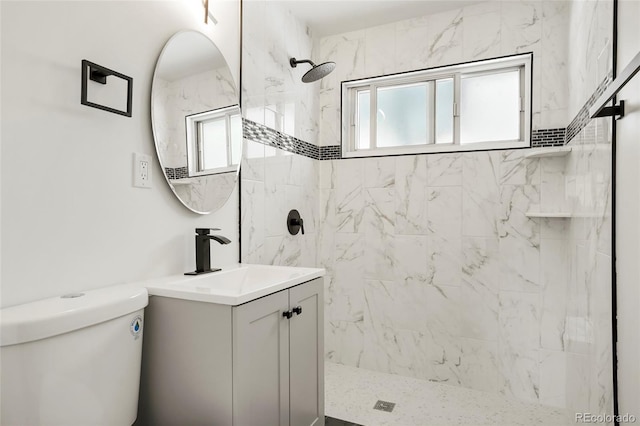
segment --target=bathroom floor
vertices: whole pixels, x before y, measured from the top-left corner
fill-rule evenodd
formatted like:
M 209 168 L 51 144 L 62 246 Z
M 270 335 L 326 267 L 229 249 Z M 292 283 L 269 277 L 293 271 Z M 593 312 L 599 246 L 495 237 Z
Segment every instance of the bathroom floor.
M 511 400 L 501 396 L 480 391 L 366 370 L 328 362 L 325 365 L 325 411 L 327 418 L 327 426 L 351 426 L 352 424 L 370 426 L 384 425 L 403 426 L 494 425 L 516 426 L 543 425 L 570 425 L 575 424 L 571 415 L 559 409 Z M 378 400 L 395 403 L 392 413 L 372 409 Z

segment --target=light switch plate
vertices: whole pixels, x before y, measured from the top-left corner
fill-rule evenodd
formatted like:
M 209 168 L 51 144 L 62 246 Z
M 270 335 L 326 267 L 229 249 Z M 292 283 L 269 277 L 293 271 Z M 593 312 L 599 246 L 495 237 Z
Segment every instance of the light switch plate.
M 138 153 L 133 153 L 133 186 L 140 188 L 151 188 L 152 168 L 151 160 L 151 156 L 146 154 Z

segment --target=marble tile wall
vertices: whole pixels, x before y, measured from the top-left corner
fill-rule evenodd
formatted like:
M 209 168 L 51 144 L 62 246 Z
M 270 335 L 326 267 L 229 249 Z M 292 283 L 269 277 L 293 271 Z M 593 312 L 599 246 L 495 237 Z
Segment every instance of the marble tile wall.
M 292 69 L 288 61 L 292 57 L 315 61 L 313 49 L 313 39 L 310 29 L 287 9 L 286 2 L 256 0 L 245 3 L 243 7 L 242 91 L 243 117 L 317 146 L 318 130 L 318 104 L 319 84 L 306 84 L 301 82 L 301 77 L 309 68 L 306 63 Z
M 247 141 L 242 171 L 242 260 L 247 262 L 326 267 L 325 356 L 334 362 L 504 394 L 525 401 L 597 413 L 608 412 L 611 404 L 610 290 L 610 145 L 606 143 L 608 132 L 605 120 L 591 123 L 572 142 L 575 151 L 565 158 L 526 159 L 522 150 L 317 161 L 286 152 L 256 141 Z M 243 93 L 248 119 L 321 146 L 331 150 L 340 140 L 339 81 L 528 51 L 534 51 L 533 129 L 564 128 L 590 95 L 588 85 L 572 87 L 569 94 L 569 72 L 585 57 L 569 53 L 569 24 L 591 31 L 581 23 L 588 15 L 601 33 L 607 7 L 582 4 L 603 2 L 517 2 L 485 2 L 471 7 L 321 39 L 315 46 L 321 60 L 335 60 L 338 68 L 321 82 L 319 97 L 319 134 L 302 132 L 284 116 L 269 122 L 271 100 L 292 96 L 286 85 L 294 82 L 290 69 L 272 69 L 287 63 L 274 58 L 288 42 L 278 34 L 268 35 L 265 2 L 248 3 L 246 19 L 256 20 L 245 43 L 259 46 L 249 58 L 258 64 L 243 77 Z M 306 222 L 305 237 L 286 234 L 285 217 L 289 208 L 298 208 Z M 527 210 L 543 208 L 569 211 L 582 216 L 569 219 L 527 218 Z M 593 53 L 602 43 L 588 38 Z M 289 16 L 281 10 L 280 23 Z
M 569 27 L 570 32 L 573 36 L 569 38 L 565 62 L 570 76 L 568 83 L 569 119 L 573 118 L 602 81 L 606 78 L 611 67 L 612 59 L 612 29 L 613 1 L 603 0 L 574 0 L 570 2 L 571 8 Z
M 187 167 L 185 116 L 237 103 L 237 98 L 233 92 L 227 89 L 234 86 L 233 79 L 227 67 L 183 77 L 173 81 L 164 80 L 158 77 L 155 81 L 154 102 L 153 113 L 159 116 L 154 121 L 154 135 L 157 141 L 157 148 L 163 159 L 163 166 L 171 168 Z
M 316 266 L 316 244 L 318 169 L 318 162 L 312 158 L 317 150 L 318 118 L 317 105 L 319 84 L 303 84 L 300 79 L 306 70 L 306 64 L 291 69 L 288 58 L 313 59 L 313 44 L 311 30 L 287 9 L 285 3 L 261 0 L 244 3 L 243 12 L 243 33 L 242 104 L 245 123 L 245 140 L 243 161 L 241 168 L 241 258 L 242 262 L 294 266 Z M 305 234 L 289 235 L 286 225 L 287 214 L 292 209 L 297 209 L 304 220 Z
M 385 25 L 321 38 L 317 44 L 320 61 L 332 60 L 336 62 L 336 70 L 322 80 L 320 92 L 320 147 L 340 144 L 340 81 L 348 80 L 452 64 L 533 51 L 533 112 L 532 129 L 561 128 L 568 124 L 567 33 L 571 1 L 488 1 L 474 5 L 437 14 L 422 16 Z
M 526 217 L 525 213 L 540 202 L 548 174 L 554 175 L 554 169 L 543 169 L 539 159 L 526 159 L 522 150 L 323 161 L 320 165 L 320 208 L 318 226 L 318 264 L 326 269 L 326 357 L 334 362 L 504 394 L 526 401 L 541 402 L 541 395 L 554 395 L 557 387 L 547 379 L 566 372 L 566 367 L 543 358 L 550 350 L 562 351 L 564 311 L 567 286 L 566 223 Z
M 563 344 L 565 352 L 553 353 L 553 363 L 565 365 L 567 370 L 564 386 L 566 404 L 577 411 L 594 412 L 605 414 L 613 414 L 612 317 L 611 295 L 612 275 L 612 161 L 611 118 L 588 120 L 586 126 L 570 140 L 569 146 L 573 149 L 564 164 L 564 186 L 565 200 L 574 216 L 568 223 L 567 246 L 569 287 L 564 295 L 566 312 Z M 610 78 L 612 59 L 613 10 L 611 1 L 582 1 L 572 1 L 568 65 L 570 76 L 570 113 L 579 116 L 581 107 Z M 563 384 L 555 380 L 560 388 Z
M 327 269 L 326 357 L 335 362 L 500 393 L 526 401 L 591 412 L 611 412 L 610 290 L 611 257 L 604 248 L 612 233 L 605 213 L 610 195 L 610 155 L 606 149 L 607 120 L 584 129 L 573 144 L 581 147 L 566 158 L 524 160 L 522 150 L 326 161 L 320 164 L 320 225 L 318 239 L 318 263 Z M 575 114 L 606 77 L 607 41 L 612 29 L 605 26 L 610 8 L 596 2 L 520 2 L 488 2 L 459 10 L 321 39 L 319 48 L 323 60 L 337 60 L 336 72 L 322 80 L 320 144 L 330 146 L 340 143 L 339 81 L 529 51 L 534 51 L 533 129 L 564 128 L 570 120 L 569 107 Z M 567 210 L 580 217 L 568 219 L 528 218 L 525 212 L 543 207 L 551 211 Z M 578 55 L 567 51 L 582 39 L 573 31 L 587 31 L 579 60 L 592 62 L 575 64 Z M 569 71 L 583 69 L 569 97 Z
M 318 213 L 318 161 L 245 138 L 241 180 L 241 262 L 250 263 L 312 267 L 316 265 L 316 244 Z M 289 235 L 285 221 L 290 209 L 297 209 L 304 221 L 305 234 Z
M 548 184 L 561 188 L 565 209 L 573 215 L 570 219 L 548 219 L 565 228 L 565 238 L 555 246 L 541 247 L 544 284 L 550 289 L 543 297 L 543 330 L 558 330 L 560 335 L 541 336 L 547 345 L 540 363 L 549 369 L 543 378 L 554 393 L 540 393 L 541 402 L 552 405 L 563 405 L 579 412 L 613 413 L 612 334 L 611 278 L 612 274 L 611 239 L 612 232 L 611 211 L 611 144 L 610 119 L 597 119 L 590 122 L 571 142 L 572 152 L 565 159 L 540 159 L 542 170 L 547 170 L 548 181 L 543 183 L 543 192 Z M 561 280 L 568 284 L 562 289 L 554 285 Z M 546 266 L 564 264 L 562 270 Z M 559 198 L 559 194 L 553 194 L 552 203 Z M 564 369 L 564 374 L 557 373 Z
M 566 236 L 566 225 L 543 219 L 529 219 L 525 214 L 529 208 L 540 204 L 549 171 L 542 171 L 540 161 L 524 159 L 521 150 L 324 161 L 320 164 L 320 225 L 318 239 L 318 264 L 328 269 L 326 306 L 326 357 L 336 362 L 494 392 L 537 403 L 543 395 L 555 393 L 555 384 L 542 379 L 566 373 L 566 367 L 542 361 L 546 350 L 553 350 L 563 338 L 562 329 L 556 326 L 564 305 L 544 302 L 553 292 L 565 294 L 568 283 L 562 272 L 569 263 L 551 254 L 561 252 Z M 340 144 L 340 81 L 532 51 L 534 55 L 533 76 L 533 129 L 562 128 L 567 125 L 566 50 L 569 9 L 567 2 L 488 2 L 456 10 L 321 39 L 318 46 L 322 60 L 336 60 L 336 71 L 322 80 L 320 99 L 320 145 Z M 546 287 L 541 262 L 549 263 L 548 275 L 556 280 Z M 558 189 L 547 184 L 548 200 Z
M 156 116 L 154 122 L 154 135 L 157 142 L 157 150 L 163 161 L 164 171 L 167 177 L 174 180 L 188 177 L 185 116 L 237 103 L 237 93 L 233 79 L 228 67 L 224 67 L 186 76 L 170 81 L 158 77 L 154 82 L 153 112 Z M 236 184 L 236 173 L 226 173 L 214 176 L 205 176 L 190 178 L 190 183 L 175 181 L 171 182 L 173 190 L 180 199 L 191 208 L 199 212 L 216 211 L 224 205 Z
M 171 185 L 178 198 L 194 210 L 200 212 L 204 212 L 215 211 L 223 206 L 227 201 L 232 193 L 237 181 L 235 172 L 221 173 L 223 174 L 194 177 L 188 178 L 188 182 L 173 181 Z

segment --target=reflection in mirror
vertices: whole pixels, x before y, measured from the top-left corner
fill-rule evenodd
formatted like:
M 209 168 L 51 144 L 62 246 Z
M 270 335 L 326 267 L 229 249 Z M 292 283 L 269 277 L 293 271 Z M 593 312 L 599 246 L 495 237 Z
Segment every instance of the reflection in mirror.
M 196 31 L 180 31 L 168 41 L 159 57 L 153 79 L 151 100 L 153 129 L 156 149 L 163 172 L 173 192 L 186 207 L 197 213 L 206 214 L 219 209 L 227 200 L 235 185 L 242 147 L 242 122 L 238 99 L 238 92 L 230 69 L 220 51 L 208 37 Z
M 230 172 L 234 172 L 237 168 L 241 154 L 240 150 L 242 139 L 242 127 L 240 109 L 236 105 L 195 114 L 186 117 L 187 139 L 187 163 L 190 177 Z

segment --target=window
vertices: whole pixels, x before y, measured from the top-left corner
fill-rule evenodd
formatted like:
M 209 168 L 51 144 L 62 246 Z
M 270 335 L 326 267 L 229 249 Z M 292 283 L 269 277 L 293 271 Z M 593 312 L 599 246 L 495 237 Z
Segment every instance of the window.
M 487 149 L 524 147 L 530 146 L 531 106 L 531 68 L 532 54 L 520 55 L 352 81 L 342 82 L 342 139 L 343 157 L 353 157 L 415 153 L 461 151 Z
M 186 116 L 187 142 L 188 155 L 187 160 L 189 176 L 198 176 L 231 172 L 235 172 L 241 156 L 242 130 L 241 118 L 238 105 Z

